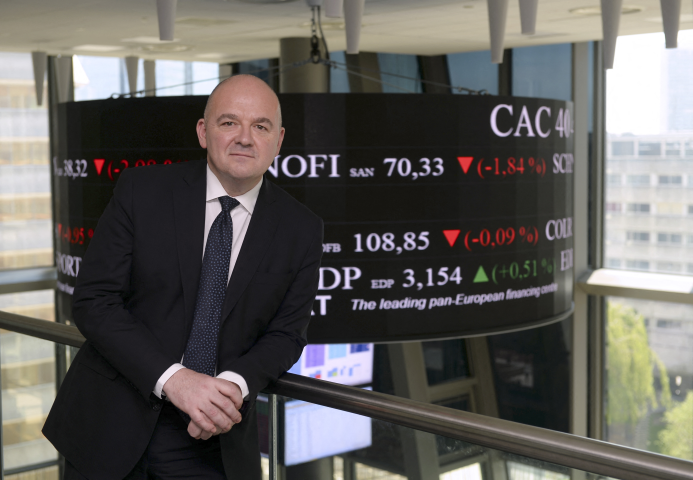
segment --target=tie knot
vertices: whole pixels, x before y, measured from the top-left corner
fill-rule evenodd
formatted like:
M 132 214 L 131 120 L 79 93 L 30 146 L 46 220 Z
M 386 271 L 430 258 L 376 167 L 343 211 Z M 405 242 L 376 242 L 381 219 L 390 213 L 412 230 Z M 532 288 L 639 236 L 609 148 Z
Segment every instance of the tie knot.
M 229 213 L 232 209 L 239 205 L 240 202 L 234 198 L 227 196 L 220 196 L 222 197 L 218 197 L 222 207 L 222 209 L 225 213 Z

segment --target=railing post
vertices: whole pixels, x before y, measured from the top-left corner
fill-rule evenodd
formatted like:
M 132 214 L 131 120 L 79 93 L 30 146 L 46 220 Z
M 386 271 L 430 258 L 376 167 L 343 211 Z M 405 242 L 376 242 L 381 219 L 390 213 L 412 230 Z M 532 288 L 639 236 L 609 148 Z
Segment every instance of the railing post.
M 2 414 L 2 378 L 1 371 L 2 363 L 1 350 L 0 353 L 0 480 L 4 480 L 4 444 Z
M 278 423 L 277 418 L 277 396 L 274 394 L 269 394 L 268 398 L 269 410 L 268 414 L 269 418 L 269 450 L 268 454 L 269 458 L 269 480 L 278 480 L 278 474 L 277 455 L 278 445 L 277 434 L 278 436 L 277 427 Z

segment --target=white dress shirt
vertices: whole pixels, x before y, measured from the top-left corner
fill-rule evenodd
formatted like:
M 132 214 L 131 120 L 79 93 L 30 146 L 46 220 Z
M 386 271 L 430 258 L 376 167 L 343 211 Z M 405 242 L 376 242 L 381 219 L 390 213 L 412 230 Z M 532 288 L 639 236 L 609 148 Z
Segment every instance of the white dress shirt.
M 233 238 L 228 278 L 230 279 L 251 219 L 263 180 L 261 179 L 257 185 L 243 195 L 234 197 L 240 204 L 230 212 L 233 225 Z M 203 250 L 203 258 L 209 232 L 214 221 L 223 210 L 217 197 L 228 196 L 218 179 L 207 165 L 206 174 L 206 199 L 205 222 Z M 241 390 L 244 400 L 249 393 L 246 381 L 242 376 L 230 371 L 225 371 L 218 374 L 217 377 L 237 384 Z M 157 397 L 161 398 L 164 385 L 172 375 L 181 369 L 186 368 L 180 363 L 176 363 L 167 369 L 156 383 L 154 393 Z

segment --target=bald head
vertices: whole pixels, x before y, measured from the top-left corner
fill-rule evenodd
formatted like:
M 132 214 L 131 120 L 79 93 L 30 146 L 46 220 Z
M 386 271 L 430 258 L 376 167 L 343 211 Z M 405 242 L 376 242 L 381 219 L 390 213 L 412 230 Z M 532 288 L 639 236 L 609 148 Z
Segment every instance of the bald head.
M 215 103 L 216 97 L 223 95 L 233 95 L 239 91 L 252 92 L 264 97 L 268 95 L 276 102 L 277 108 L 277 126 L 281 128 L 282 122 L 281 107 L 276 93 L 268 86 L 266 82 L 252 75 L 244 74 L 238 74 L 225 79 L 216 86 L 209 96 L 204 111 L 204 118 L 206 122 L 210 121 L 209 115 Z
M 222 82 L 216 87 L 208 99 L 203 119 L 198 120 L 197 132 L 201 147 L 207 149 L 207 159 L 208 167 L 221 183 L 228 194 L 232 196 L 240 195 L 248 191 L 257 184 L 279 153 L 285 132 L 281 124 L 281 113 L 277 96 L 264 81 L 249 75 L 237 75 Z

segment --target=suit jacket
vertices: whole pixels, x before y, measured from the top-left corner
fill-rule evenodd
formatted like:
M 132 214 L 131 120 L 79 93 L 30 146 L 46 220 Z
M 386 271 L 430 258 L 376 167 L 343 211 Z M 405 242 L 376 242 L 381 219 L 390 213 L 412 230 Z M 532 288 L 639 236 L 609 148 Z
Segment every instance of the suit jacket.
M 74 321 L 87 340 L 72 362 L 42 432 L 83 475 L 96 479 L 122 479 L 135 465 L 148 445 L 163 403 L 151 392 L 164 370 L 181 360 L 191 328 L 201 270 L 205 214 L 206 162 L 200 161 L 181 164 L 143 167 L 124 171 L 104 212 L 81 266 L 73 299 Z M 300 203 L 265 178 L 225 296 L 219 342 L 217 372 L 230 370 L 244 376 L 250 392 L 242 421 L 221 437 L 222 454 L 227 476 L 245 480 L 261 479 L 255 400 L 258 392 L 297 362 L 306 343 L 306 333 L 318 284 L 318 272 L 322 251 L 322 220 Z

